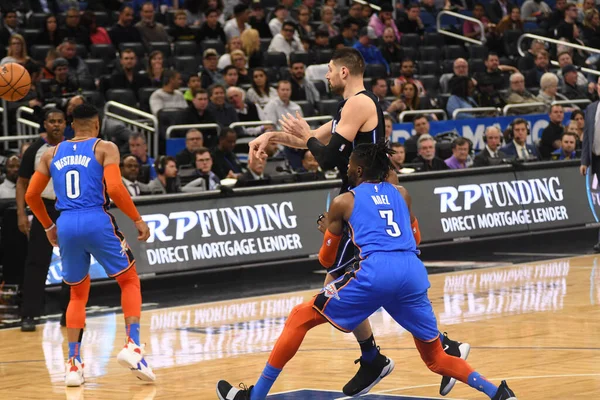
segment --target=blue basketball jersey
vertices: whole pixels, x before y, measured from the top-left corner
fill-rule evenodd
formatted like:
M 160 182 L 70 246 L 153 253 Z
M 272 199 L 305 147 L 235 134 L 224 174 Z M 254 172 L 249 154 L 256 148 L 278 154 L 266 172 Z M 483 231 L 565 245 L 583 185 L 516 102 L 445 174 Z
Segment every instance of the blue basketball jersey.
M 108 207 L 109 203 L 103 180 L 104 168 L 95 158 L 95 147 L 100 139 L 91 138 L 86 140 L 76 141 L 66 141 L 58 145 L 50 166 L 50 173 L 53 180 L 56 197 L 56 209 L 60 211 L 71 210 L 76 210 L 99 207 Z
M 394 185 L 386 182 L 380 183 L 363 183 L 353 189 L 354 197 L 354 207 L 349 222 L 352 232 L 353 240 L 359 251 L 361 260 L 376 252 L 396 252 L 400 251 L 417 252 L 416 245 L 411 226 L 409 210 L 401 194 Z

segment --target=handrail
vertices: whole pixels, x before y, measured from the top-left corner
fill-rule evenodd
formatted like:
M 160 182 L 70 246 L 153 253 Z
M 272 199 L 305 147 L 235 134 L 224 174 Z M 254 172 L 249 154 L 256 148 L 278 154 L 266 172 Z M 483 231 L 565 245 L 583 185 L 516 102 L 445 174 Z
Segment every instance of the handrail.
M 333 117 L 331 116 L 314 116 L 312 117 L 308 117 L 302 118 L 306 121 L 309 122 L 328 121 L 333 119 Z
M 454 110 L 452 115 L 452 119 L 456 119 L 456 116 L 461 113 L 474 113 L 487 112 L 494 111 L 498 113 L 502 113 L 500 109 L 496 107 L 479 107 L 477 108 L 458 108 Z
M 15 135 L 17 136 L 12 136 L 0 137 L 0 142 L 23 141 L 26 140 L 36 139 L 40 138 L 40 135 Z
M 578 70 L 590 74 L 600 76 L 600 71 L 584 67 L 578 67 Z M 559 63 L 557 61 L 552 60 L 550 63 L 555 66 L 559 66 L 560 67 Z
M 539 107 L 541 106 L 546 107 L 546 104 L 542 102 L 530 102 L 532 103 L 511 104 L 506 105 L 503 109 L 502 111 L 504 116 L 507 116 L 509 111 L 513 109 L 520 108 L 528 108 Z
M 430 109 L 426 110 L 409 110 L 399 113 L 398 118 L 399 122 L 403 122 L 405 116 L 413 115 L 430 114 L 440 114 L 442 115 L 444 120 L 447 120 L 447 113 L 445 110 L 441 109 Z
M 472 17 L 466 16 L 462 14 L 453 12 L 451 11 L 443 10 L 439 12 L 436 18 L 436 28 L 438 33 L 458 39 L 471 43 L 475 44 L 482 45 L 486 42 L 485 32 L 485 28 L 482 22 Z M 478 24 L 480 28 L 481 40 L 474 39 L 458 34 L 448 31 L 442 29 L 441 24 L 441 19 L 443 15 L 447 15 L 451 16 Z
M 555 44 L 558 44 L 593 53 L 600 54 L 600 49 L 597 49 L 568 42 L 546 37 L 533 34 L 529 33 L 523 33 L 519 38 L 517 42 L 517 49 L 522 57 L 526 54 L 521 47 L 522 42 L 526 38 L 531 38 L 531 39 L 543 41 Z
M 118 120 L 139 128 L 147 132 L 147 137 L 148 147 L 152 149 L 153 156 L 158 158 L 158 147 L 159 143 L 158 136 L 158 118 L 152 114 L 147 113 L 126 105 L 111 100 L 106 102 L 104 106 L 104 116 Z M 114 107 L 123 111 L 130 113 L 148 120 L 152 123 L 152 125 L 131 119 L 121 115 L 109 111 L 109 107 Z
M 550 104 L 553 105 L 575 105 L 578 109 L 577 104 L 587 105 L 592 103 L 589 99 L 575 99 L 573 100 L 562 100 L 554 101 Z
M 212 123 L 208 123 L 206 124 L 193 124 L 173 125 L 168 127 L 166 131 L 166 139 L 170 139 L 172 132 L 178 130 L 201 129 L 206 128 L 213 129 L 217 129 L 217 137 L 221 130 L 220 124 Z
M 32 108 L 25 106 L 20 106 L 16 111 L 17 135 L 32 134 L 36 129 L 38 132 L 41 127 L 39 123 L 35 122 L 23 117 L 23 112 L 30 115 L 34 115 L 34 111 Z M 31 128 L 31 129 L 24 128 L 26 127 Z
M 268 120 L 263 120 L 265 121 L 251 121 L 235 122 L 230 124 L 229 127 L 233 129 L 239 127 L 246 127 L 259 126 L 268 124 L 275 125 L 272 121 Z

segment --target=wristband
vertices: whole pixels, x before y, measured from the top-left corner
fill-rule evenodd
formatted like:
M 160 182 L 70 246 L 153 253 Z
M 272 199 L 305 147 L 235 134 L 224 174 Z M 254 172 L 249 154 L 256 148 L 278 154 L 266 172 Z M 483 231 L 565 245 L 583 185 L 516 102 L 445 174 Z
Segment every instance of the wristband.
M 48 232 L 54 228 L 55 228 L 55 224 L 54 223 L 48 228 L 43 229 L 46 231 L 44 232 Z

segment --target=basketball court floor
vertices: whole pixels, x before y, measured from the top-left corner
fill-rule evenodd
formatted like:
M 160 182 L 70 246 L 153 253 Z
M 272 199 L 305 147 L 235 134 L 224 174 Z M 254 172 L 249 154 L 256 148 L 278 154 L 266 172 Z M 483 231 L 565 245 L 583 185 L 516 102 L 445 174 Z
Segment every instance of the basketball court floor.
M 122 314 L 111 314 L 89 318 L 83 341 L 83 353 L 87 381 L 82 388 L 65 388 L 63 382 L 67 347 L 66 330 L 56 322 L 47 322 L 31 334 L 23 334 L 16 328 L 0 330 L 0 399 L 216 399 L 215 384 L 219 379 L 254 384 L 261 371 L 291 309 L 317 292 L 312 290 L 144 311 L 142 317 L 142 341 L 147 343 L 147 358 L 157 376 L 156 384 L 144 384 L 118 365 L 116 356 L 125 339 Z M 567 399 L 600 399 L 600 273 L 598 256 L 582 256 L 554 260 L 430 275 L 431 286 L 430 295 L 441 331 L 447 331 L 452 339 L 471 342 L 470 364 L 495 383 L 506 378 L 519 397 L 526 400 Z M 289 363 L 276 383 L 269 398 L 278 400 L 309 399 L 320 400 L 345 399 L 340 389 L 357 371 L 353 361 L 359 357 L 359 350 L 353 335 L 346 335 L 326 324 L 309 332 L 297 356 Z M 416 399 L 439 399 L 439 378 L 428 370 L 420 359 L 410 335 L 381 310 L 370 318 L 381 351 L 396 361 L 395 371 L 363 398 L 373 400 Z M 485 399 L 483 395 L 458 382 L 448 399 Z

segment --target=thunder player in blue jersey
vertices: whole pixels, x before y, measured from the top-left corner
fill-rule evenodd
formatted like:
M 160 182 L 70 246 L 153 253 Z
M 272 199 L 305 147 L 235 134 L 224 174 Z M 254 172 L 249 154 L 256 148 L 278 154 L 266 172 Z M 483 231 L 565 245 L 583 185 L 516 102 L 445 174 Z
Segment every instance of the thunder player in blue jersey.
M 138 240 L 145 241 L 149 238 L 149 229 L 140 216 L 127 190 L 122 183 L 119 167 L 119 152 L 114 143 L 98 139 L 99 125 L 98 111 L 91 105 L 85 103 L 75 108 L 72 114 L 75 137 L 58 145 L 44 153 L 32 178 L 26 194 L 26 201 L 35 215 L 45 228 L 50 243 L 54 246 L 59 246 L 63 269 L 62 273 L 64 282 L 71 286 L 71 297 L 67 311 L 67 326 L 69 346 L 69 359 L 66 365 L 65 382 L 67 386 L 81 386 L 84 382 L 84 365 L 81 359 L 81 341 L 85 324 L 85 310 L 90 288 L 89 266 L 91 255 L 102 265 L 108 276 L 116 279 L 122 291 L 121 301 L 126 325 L 126 344 L 117 357 L 119 363 L 130 369 L 135 376 L 144 381 L 155 381 L 155 375 L 143 357 L 143 351 L 139 337 L 141 306 L 141 296 L 140 283 L 132 253 L 113 216 L 108 212 L 109 196 L 123 213 L 133 220 L 138 231 Z M 41 193 L 48 183 L 52 177 L 56 198 L 56 209 L 61 212 L 55 226 L 48 215 L 41 199 Z
M 360 52 L 353 48 L 346 47 L 335 51 L 328 66 L 327 79 L 332 92 L 343 97 L 339 104 L 333 120 L 314 130 L 310 129 L 308 123 L 299 116 L 282 116 L 281 124 L 284 131 L 265 133 L 251 142 L 249 157 L 262 157 L 267 144 L 271 142 L 297 148 L 306 148 L 310 150 L 323 170 L 329 170 L 337 168 L 342 179 L 341 193 L 347 192 L 351 186 L 348 181 L 347 171 L 350 155 L 355 146 L 365 143 L 375 143 L 385 140 L 385 124 L 384 115 L 377 98 L 373 93 L 365 89 L 363 76 L 365 69 L 365 62 Z M 343 388 L 343 393 L 349 397 L 365 393 L 393 370 L 394 362 L 379 352 L 369 321 L 365 319 L 353 332 L 361 348 L 360 367 L 357 373 Z M 328 271 L 325 281 L 325 286 L 354 267 L 357 250 L 353 244 L 347 227 L 345 227 L 343 237 L 335 263 Z M 443 334 L 444 348 L 448 354 L 466 359 L 470 348 L 469 344 L 453 341 Z M 439 392 L 443 395 L 448 394 L 457 380 L 443 376 Z M 391 183 L 398 183 L 397 174 L 389 174 L 388 179 Z
M 293 309 L 256 385 L 248 388 L 237 389 L 224 380 L 217 383 L 217 393 L 220 400 L 264 400 L 284 366 L 298 350 L 307 332 L 314 327 L 327 322 L 343 332 L 349 332 L 382 306 L 394 320 L 413 335 L 416 346 L 423 360 L 431 371 L 457 379 L 487 395 L 492 400 L 517 400 L 504 380 L 498 388 L 470 367 L 464 359 L 447 355 L 442 348 L 442 338 L 438 330 L 436 318 L 427 294 L 430 285 L 425 267 L 417 256 L 417 246 L 420 239 L 418 223 L 411 210 L 411 199 L 405 188 L 385 182 L 391 166 L 388 154 L 394 154 L 384 142 L 376 144 L 363 144 L 356 147 L 351 155 L 348 171 L 348 180 L 355 188 L 335 198 L 330 208 L 328 221 L 322 223 L 325 236 L 319 255 L 320 262 L 327 268 L 333 264 L 342 236 L 344 223 L 348 223 L 351 229 L 353 241 L 359 250 L 359 267 L 326 286 L 317 296 Z

